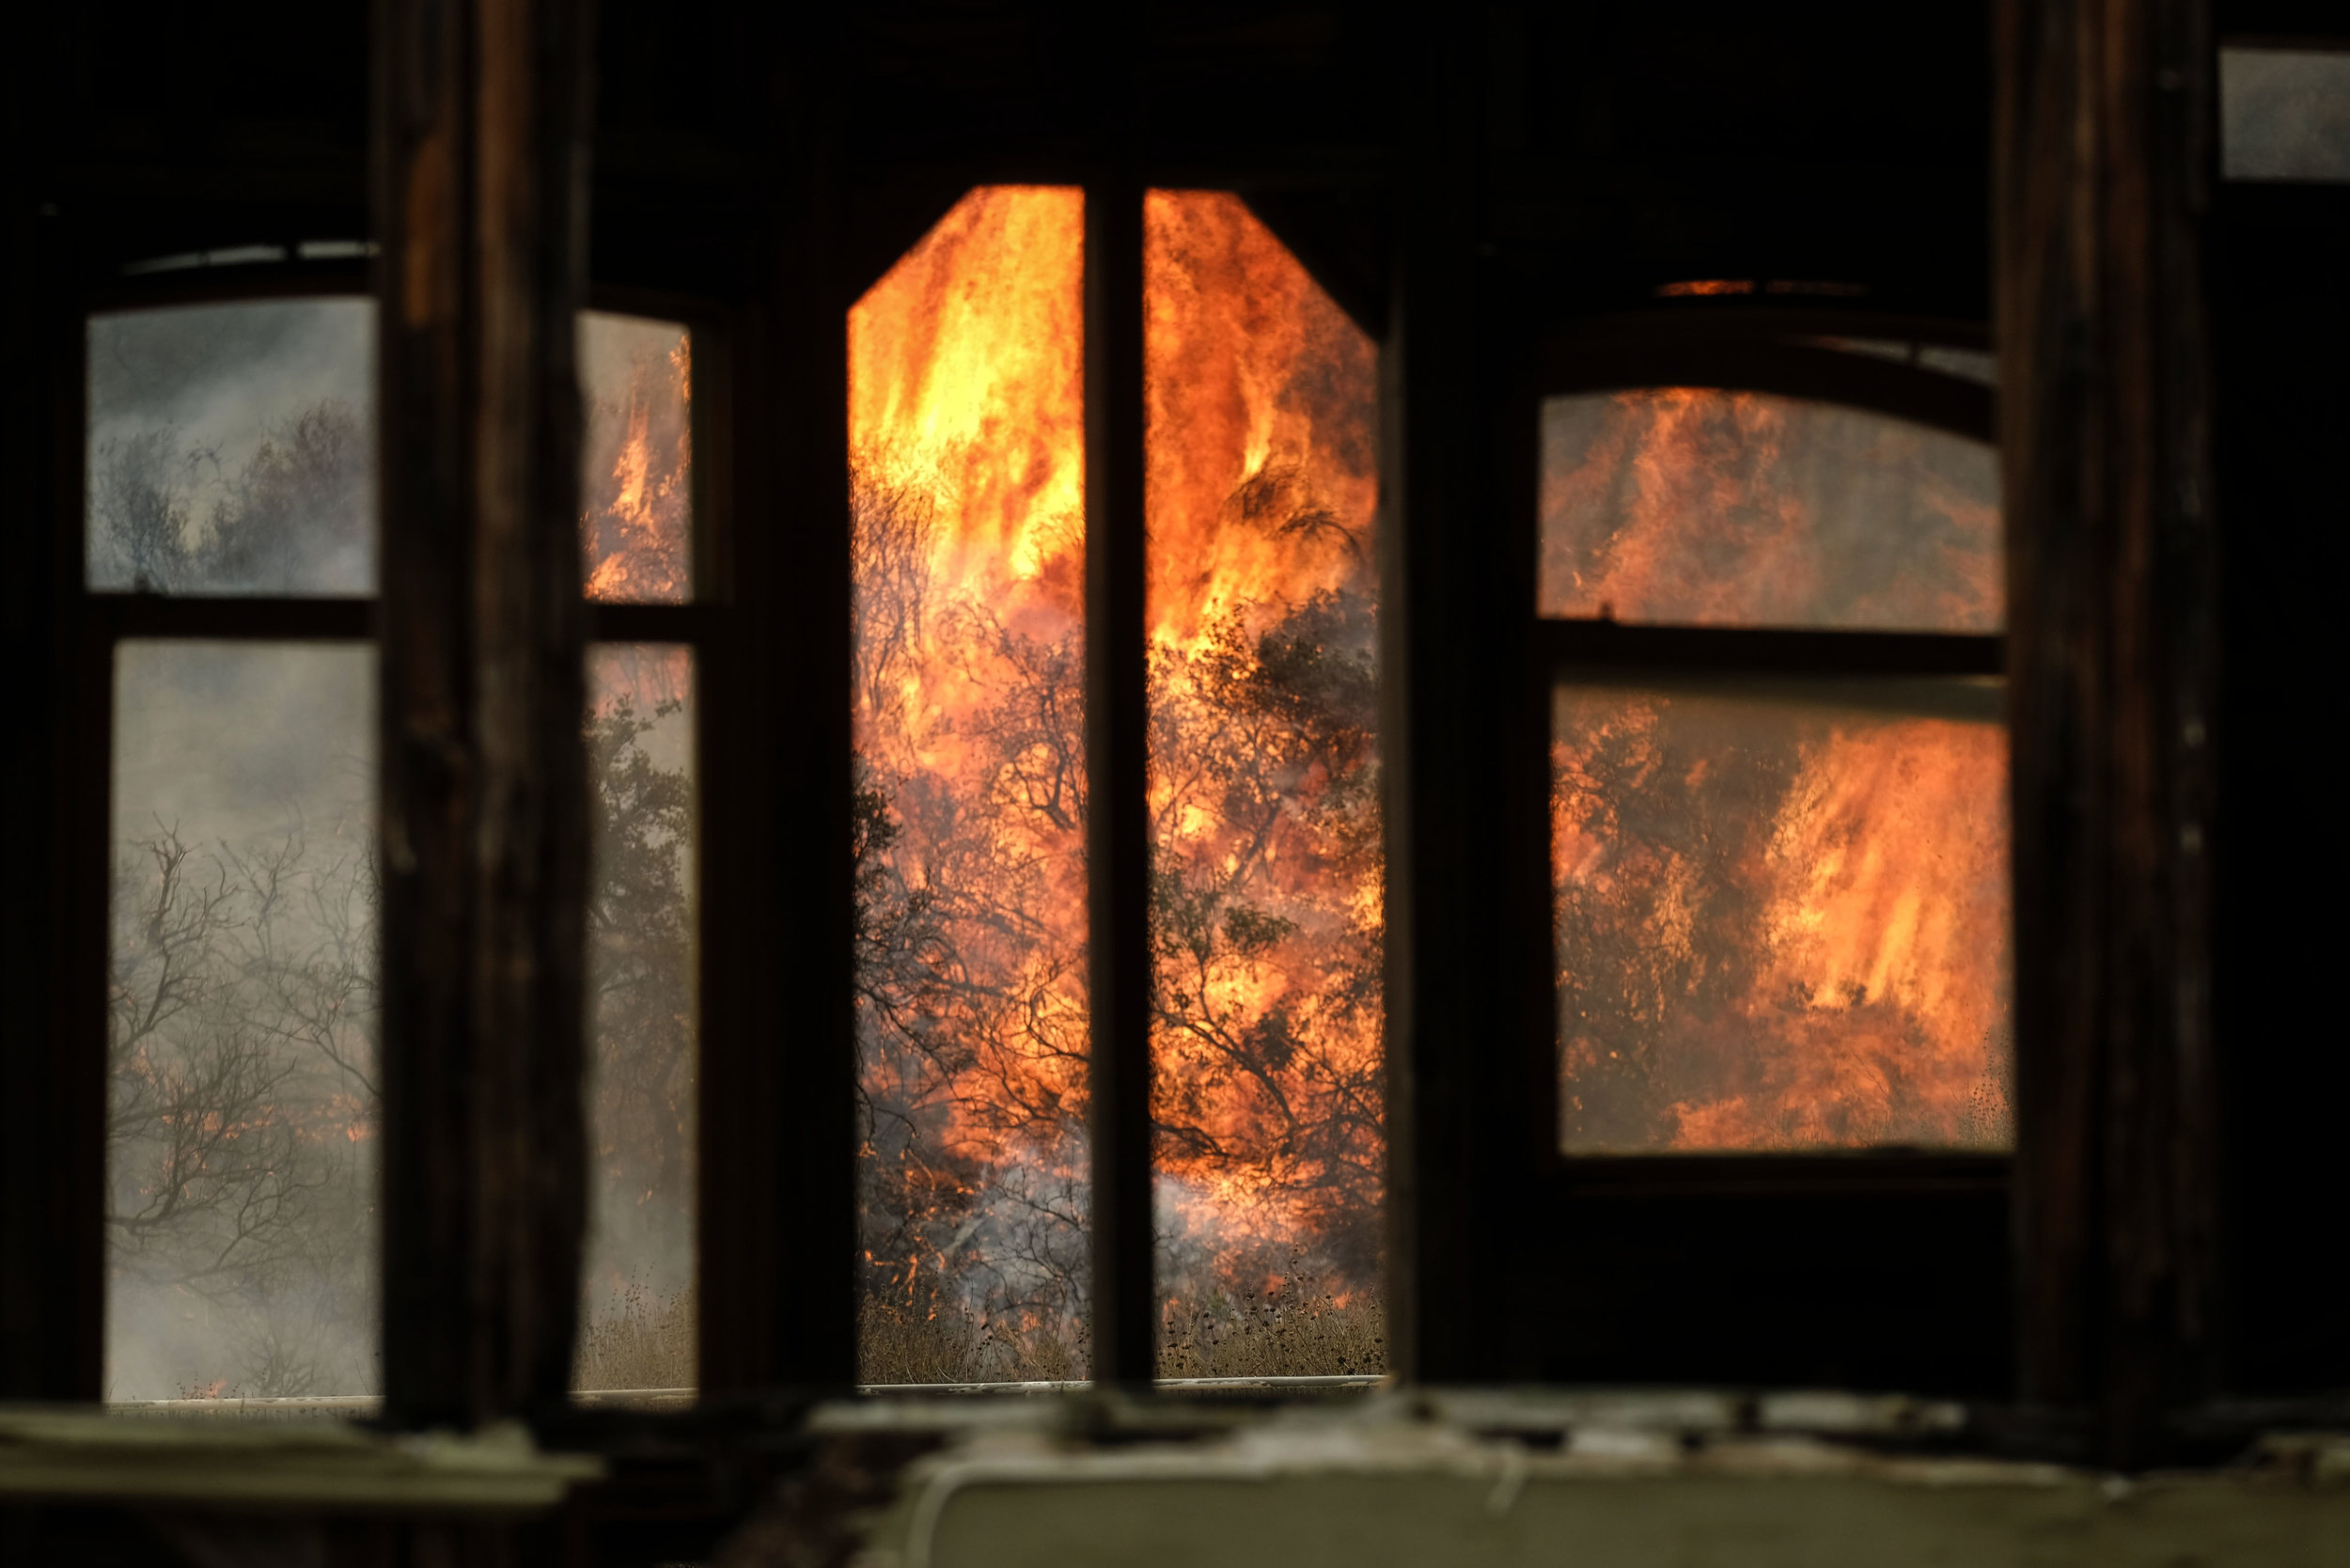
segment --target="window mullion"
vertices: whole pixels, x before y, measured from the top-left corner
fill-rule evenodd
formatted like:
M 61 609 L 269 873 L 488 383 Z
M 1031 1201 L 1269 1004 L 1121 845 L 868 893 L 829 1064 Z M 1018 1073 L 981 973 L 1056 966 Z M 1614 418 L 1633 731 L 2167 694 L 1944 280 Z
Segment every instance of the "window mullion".
M 1150 1076 L 1151 988 L 1146 640 L 1143 189 L 1138 181 L 1114 178 L 1087 186 L 1085 221 L 1086 646 L 1092 1271 L 1092 1367 L 1098 1382 L 1147 1385 L 1155 1370 Z

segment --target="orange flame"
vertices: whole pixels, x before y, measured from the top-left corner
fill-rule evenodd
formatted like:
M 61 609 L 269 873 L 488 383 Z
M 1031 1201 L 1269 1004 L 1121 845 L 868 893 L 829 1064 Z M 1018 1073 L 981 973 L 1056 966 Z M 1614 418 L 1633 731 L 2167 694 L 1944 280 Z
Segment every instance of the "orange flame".
M 583 393 L 587 408 L 582 527 L 588 598 L 610 603 L 678 603 L 691 595 L 691 342 L 682 327 L 649 319 L 593 314 L 581 324 Z
M 1562 689 L 1554 741 L 1553 871 L 1559 917 L 1563 1127 L 1570 1149 L 1778 1148 L 1908 1144 L 1999 1147 L 2009 1141 L 2005 737 L 1995 724 L 1814 708 L 1788 702 Z M 1544 413 L 1543 611 L 1716 625 L 1880 626 L 1990 631 L 2002 618 L 1994 459 L 1986 448 L 1875 416 L 1749 394 L 1672 388 L 1553 400 Z

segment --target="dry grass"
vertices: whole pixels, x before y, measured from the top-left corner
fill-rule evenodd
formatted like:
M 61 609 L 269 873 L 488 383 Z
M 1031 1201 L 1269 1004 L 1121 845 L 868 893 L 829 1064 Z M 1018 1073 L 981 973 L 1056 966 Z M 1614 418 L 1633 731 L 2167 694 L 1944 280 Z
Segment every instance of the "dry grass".
M 1170 1309 L 1163 1330 L 1157 1372 L 1164 1378 L 1322 1375 L 1383 1375 L 1386 1371 L 1385 1309 L 1379 1302 L 1359 1293 L 1345 1300 L 1309 1276 L 1236 1298 L 1218 1296 L 1187 1310 Z
M 1067 1336 L 1041 1328 L 1023 1330 L 1003 1323 L 986 1323 L 950 1307 L 904 1308 L 869 1296 L 860 1311 L 860 1382 L 895 1385 L 1075 1380 L 1085 1377 L 1089 1350 L 1082 1322 Z
M 1385 1316 L 1380 1303 L 1359 1294 L 1344 1301 L 1308 1277 L 1268 1291 L 1169 1310 L 1161 1341 L 1158 1372 L 1163 1378 L 1211 1378 L 1302 1375 L 1383 1375 L 1386 1370 Z M 860 1380 L 871 1384 L 914 1385 L 1080 1380 L 1088 1375 L 1089 1341 L 1083 1321 L 1069 1334 L 981 1322 L 950 1308 L 907 1309 L 869 1297 L 860 1314 Z
M 692 1289 L 658 1294 L 640 1279 L 610 1298 L 583 1322 L 574 1368 L 573 1388 L 584 1390 L 693 1388 L 697 1384 L 696 1302 Z
M 1379 1302 L 1359 1294 L 1344 1301 L 1308 1277 L 1267 1291 L 1169 1310 L 1161 1341 L 1158 1375 L 1170 1379 L 1338 1374 L 1380 1375 L 1386 1370 L 1385 1316 Z M 874 1385 L 929 1385 L 1081 1380 L 1088 1375 L 1090 1344 L 1082 1320 L 1067 1332 L 981 1321 L 951 1308 L 910 1309 L 868 1297 L 860 1312 L 860 1381 Z M 641 1280 L 613 1295 L 583 1324 L 573 1384 L 579 1389 L 690 1388 L 697 1381 L 694 1292 L 657 1293 Z

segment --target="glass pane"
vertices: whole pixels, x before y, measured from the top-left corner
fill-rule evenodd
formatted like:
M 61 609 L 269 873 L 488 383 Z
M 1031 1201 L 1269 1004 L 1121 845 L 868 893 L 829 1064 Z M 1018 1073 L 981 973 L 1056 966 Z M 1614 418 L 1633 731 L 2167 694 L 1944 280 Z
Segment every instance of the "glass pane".
M 635 603 L 681 603 L 693 597 L 693 534 L 690 335 L 682 323 L 589 310 L 579 316 L 577 345 L 586 421 L 583 445 L 582 526 L 588 596 L 597 600 Z
M 1806 340 L 1812 346 L 1883 359 L 1995 386 L 1998 381 L 1997 356 L 1989 352 L 1914 340 L 1818 337 Z
M 86 564 L 91 588 L 195 594 L 368 594 L 375 588 L 374 305 L 365 299 L 298 299 L 96 314 L 87 321 Z
M 1949 681 L 1736 694 L 1561 686 L 1554 706 L 1552 840 L 1560 1013 L 1562 1146 L 1573 1153 L 1919 1146 L 2002 1150 L 2012 1145 L 2010 951 L 2005 792 L 2007 748 L 1996 683 Z
M 116 666 L 109 991 L 106 1397 L 115 1400 L 366 1394 L 377 1391 L 378 887 L 373 856 L 374 651 L 365 647 L 133 641 L 118 647 Z
M 2222 173 L 2227 180 L 2350 181 L 2350 51 L 2303 51 L 2252 48 L 2222 48 L 2219 56 Z
M 1147 443 L 1154 889 L 1154 1089 L 1163 1376 L 1384 1372 L 1379 1263 L 1384 1163 L 1382 1062 L 1383 862 L 1375 743 L 1375 347 L 1233 195 L 1152 191 L 1146 201 Z
M 2004 613 L 1996 452 L 1986 445 L 1863 411 L 1773 395 L 1682 387 L 1548 398 L 1542 414 L 1540 614 L 1663 623 L 1987 632 L 1999 628 Z
M 850 416 L 855 525 L 854 688 L 863 1378 L 892 1383 L 1083 1377 L 1086 1367 L 1086 883 L 1083 849 L 1082 193 L 1070 189 L 992 187 L 967 196 L 850 313 Z
M 584 1389 L 688 1389 L 697 1384 L 696 1293 L 697 1002 L 696 881 L 697 847 L 693 658 L 690 650 L 671 645 L 600 644 L 590 651 L 588 746 L 593 815 L 588 923 L 590 1215 L 575 1387 Z

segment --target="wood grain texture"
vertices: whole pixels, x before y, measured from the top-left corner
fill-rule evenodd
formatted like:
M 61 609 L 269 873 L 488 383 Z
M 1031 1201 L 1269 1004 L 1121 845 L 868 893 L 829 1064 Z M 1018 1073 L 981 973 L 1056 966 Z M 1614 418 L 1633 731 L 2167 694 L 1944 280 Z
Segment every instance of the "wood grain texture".
M 398 1424 L 473 1424 L 560 1403 L 569 1384 L 586 1196 L 583 1040 L 587 823 L 583 606 L 577 524 L 580 410 L 572 323 L 584 293 L 588 13 L 581 0 L 384 0 L 378 16 L 377 225 L 381 238 L 383 943 L 384 1137 L 384 1383 L 388 1417 Z
M 2212 732 L 2217 598 L 2210 483 L 2208 368 L 2200 259 L 2213 117 L 2207 9 L 2201 0 L 2009 0 L 1998 9 L 1995 240 L 2011 626 L 2022 1386 L 2027 1400 L 2091 1411 L 2100 1458 L 2138 1466 L 2160 1455 L 2166 1410 L 2209 1388 L 2217 1337 L 2216 1117 L 2209 1015 Z

